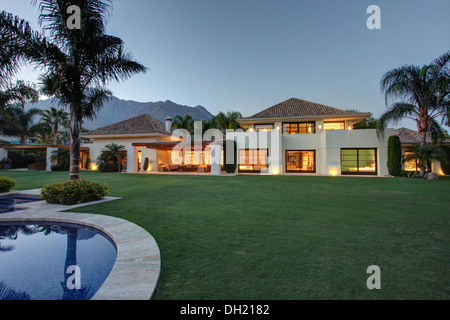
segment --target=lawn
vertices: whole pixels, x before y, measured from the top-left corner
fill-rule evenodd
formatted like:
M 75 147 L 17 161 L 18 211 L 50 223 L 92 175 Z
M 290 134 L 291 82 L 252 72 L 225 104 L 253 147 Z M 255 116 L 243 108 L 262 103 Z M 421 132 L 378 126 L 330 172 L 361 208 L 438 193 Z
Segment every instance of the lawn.
M 450 179 L 446 178 L 435 181 L 399 178 L 323 177 L 301 176 L 247 176 L 226 177 L 106 174 L 83 172 L 82 177 L 109 183 L 111 196 L 125 197 L 121 200 L 85 207 L 75 211 L 110 215 L 126 219 L 141 226 L 154 236 L 161 250 L 162 270 L 156 299 L 450 299 L 450 201 L 449 195 Z M 1 172 L 19 181 L 17 189 L 41 188 L 45 183 L 67 180 L 68 173 L 26 172 Z M 381 268 L 381 290 L 369 290 L 365 284 L 369 275 L 366 271 L 371 264 Z

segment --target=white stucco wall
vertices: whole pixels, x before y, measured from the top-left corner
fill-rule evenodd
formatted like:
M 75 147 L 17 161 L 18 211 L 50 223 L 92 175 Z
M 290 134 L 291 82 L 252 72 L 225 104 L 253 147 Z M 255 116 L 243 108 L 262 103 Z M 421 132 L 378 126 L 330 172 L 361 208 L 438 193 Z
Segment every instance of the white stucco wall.
M 318 129 L 316 134 L 304 134 L 286 135 L 276 130 L 270 133 L 246 132 L 239 132 L 227 133 L 227 139 L 234 139 L 237 143 L 237 149 L 269 149 L 269 158 L 271 153 L 278 156 L 281 160 L 280 163 L 273 162 L 273 165 L 278 165 L 281 173 L 285 172 L 285 155 L 287 150 L 316 150 L 316 174 L 331 175 L 341 175 L 341 148 L 375 148 L 377 151 L 377 174 L 380 176 L 388 176 L 387 161 L 387 154 L 388 140 L 390 136 L 395 134 L 395 129 L 387 129 L 383 137 L 378 137 L 376 129 L 323 131 Z M 269 138 L 274 135 L 278 136 L 279 140 Z M 269 139 L 263 139 L 268 135 Z M 272 141 L 278 141 L 276 144 Z

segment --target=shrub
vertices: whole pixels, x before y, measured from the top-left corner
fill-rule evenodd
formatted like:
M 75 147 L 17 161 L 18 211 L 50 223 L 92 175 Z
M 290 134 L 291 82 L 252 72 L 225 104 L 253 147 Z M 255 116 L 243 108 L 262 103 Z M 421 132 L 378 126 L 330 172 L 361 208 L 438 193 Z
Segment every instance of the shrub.
M 9 192 L 18 182 L 8 177 L 0 177 L 0 193 Z
M 69 171 L 70 167 L 65 164 L 55 164 L 57 165 L 52 165 L 51 168 L 52 171 Z
M 388 166 L 389 174 L 393 176 L 398 176 L 400 173 L 402 169 L 402 159 L 401 144 L 400 139 L 398 136 L 394 135 L 389 138 L 388 143 Z
M 119 164 L 115 163 L 99 162 L 98 165 L 98 170 L 101 172 L 118 172 L 119 170 Z
M 41 197 L 49 203 L 70 205 L 100 200 L 109 193 L 109 186 L 105 184 L 102 184 L 96 181 L 82 180 L 77 181 L 70 181 L 44 186 L 41 192 Z
M 224 170 L 228 173 L 235 173 L 237 165 L 237 146 L 235 141 L 233 140 L 225 140 L 224 143 Z M 228 163 L 227 160 L 227 151 L 230 152 L 230 151 L 234 151 L 234 158 L 232 163 Z

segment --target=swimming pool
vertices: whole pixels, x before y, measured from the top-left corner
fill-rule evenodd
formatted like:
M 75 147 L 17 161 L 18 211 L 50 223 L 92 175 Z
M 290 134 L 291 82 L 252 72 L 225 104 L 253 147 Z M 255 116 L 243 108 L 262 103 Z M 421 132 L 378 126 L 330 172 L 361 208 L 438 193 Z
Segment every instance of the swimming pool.
M 88 300 L 92 298 L 107 278 L 115 263 L 117 256 L 116 246 L 110 238 L 99 230 L 75 224 L 40 222 L 27 223 L 17 222 L 0 222 L 0 300 Z
M 0 197 L 0 214 L 5 213 L 12 212 L 18 210 L 16 207 L 17 204 L 22 204 L 31 202 L 42 201 L 42 199 L 38 196 L 33 196 L 13 195 L 8 195 L 10 196 L 6 196 Z

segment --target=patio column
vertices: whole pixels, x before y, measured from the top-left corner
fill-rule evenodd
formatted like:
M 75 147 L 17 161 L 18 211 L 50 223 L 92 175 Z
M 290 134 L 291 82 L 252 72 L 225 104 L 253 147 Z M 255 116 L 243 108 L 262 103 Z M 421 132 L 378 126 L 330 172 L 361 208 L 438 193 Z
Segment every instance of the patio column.
M 211 147 L 211 175 L 221 175 L 222 153 L 222 146 L 217 144 L 212 144 Z
M 132 146 L 127 148 L 127 173 L 137 173 L 138 171 L 138 148 Z
M 53 160 L 52 162 L 51 157 L 53 152 L 58 150 L 58 148 L 54 148 L 48 147 L 46 150 L 46 171 L 51 171 L 51 166 L 57 164 L 57 160 Z

